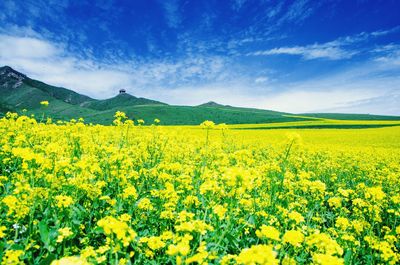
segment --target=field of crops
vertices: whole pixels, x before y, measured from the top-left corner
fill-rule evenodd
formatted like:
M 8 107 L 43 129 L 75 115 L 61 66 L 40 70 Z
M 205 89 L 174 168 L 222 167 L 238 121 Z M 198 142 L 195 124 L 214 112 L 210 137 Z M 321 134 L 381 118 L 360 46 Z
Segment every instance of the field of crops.
M 260 129 L 243 126 L 214 125 L 208 121 L 197 127 L 159 126 L 143 126 L 124 120 L 124 114 L 118 113 L 114 126 L 86 125 L 79 121 L 60 124 L 38 123 L 30 117 L 10 115 L 0 120 L 0 264 L 306 264 L 398 264 L 400 260 L 400 126 L 360 129 Z

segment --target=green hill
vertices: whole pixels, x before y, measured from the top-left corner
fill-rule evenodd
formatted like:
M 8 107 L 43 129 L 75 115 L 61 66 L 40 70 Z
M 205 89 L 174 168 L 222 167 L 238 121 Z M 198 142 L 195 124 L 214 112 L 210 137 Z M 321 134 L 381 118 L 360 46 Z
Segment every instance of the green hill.
M 261 110 L 229 107 L 228 108 L 212 107 L 194 106 L 196 107 L 186 106 L 158 105 L 138 105 L 136 106 L 124 106 L 104 111 L 99 112 L 93 115 L 87 115 L 86 120 L 90 122 L 97 122 L 103 124 L 110 124 L 112 121 L 112 117 L 116 110 L 120 110 L 126 113 L 130 118 L 137 119 L 143 119 L 150 123 L 156 118 L 161 119 L 161 124 L 172 125 L 197 125 L 206 120 L 212 120 L 217 123 L 237 124 L 248 123 L 266 123 L 291 121 L 306 120 L 303 118 L 291 117 L 287 117 L 277 112 L 265 110 Z
M 40 116 L 44 114 L 51 117 L 55 120 L 66 120 L 82 117 L 88 122 L 103 124 L 110 124 L 116 111 L 124 111 L 132 119 L 143 119 L 150 123 L 156 118 L 160 119 L 163 124 L 184 124 L 191 125 L 198 124 L 208 119 L 220 123 L 236 124 L 243 123 L 264 123 L 303 120 L 306 118 L 292 117 L 285 116 L 286 113 L 264 110 L 226 106 L 213 102 L 206 103 L 199 106 L 171 106 L 162 102 L 144 98 L 140 98 L 124 93 L 119 94 L 113 98 L 102 100 L 97 100 L 64 88 L 52 86 L 36 80 L 31 79 L 25 75 L 18 72 L 7 66 L 0 68 L 0 113 L 4 113 L 8 111 L 20 111 L 27 108 L 29 114 Z M 40 102 L 46 100 L 50 103 L 48 107 L 41 107 Z
M 96 100 L 88 101 L 84 102 L 81 106 L 92 109 L 97 110 L 108 110 L 121 107 L 126 107 L 140 105 L 167 105 L 167 104 L 153 100 L 148 99 L 144 98 L 138 98 L 129 94 L 125 93 L 121 93 L 116 96 L 112 98 L 103 100 Z
M 329 118 L 333 115 L 341 115 L 347 119 L 369 119 L 384 120 L 390 118 L 386 116 L 369 115 L 365 116 L 345 116 L 353 114 L 308 114 L 297 116 L 281 112 L 250 108 L 242 108 L 219 104 L 211 101 L 197 106 L 176 106 L 149 99 L 136 97 L 125 93 L 121 93 L 112 98 L 101 100 L 94 99 L 65 88 L 52 86 L 30 78 L 23 74 L 16 71 L 9 66 L 0 67 L 0 117 L 9 111 L 20 112 L 26 108 L 27 112 L 41 118 L 43 114 L 56 120 L 68 120 L 82 117 L 87 122 L 102 124 L 111 124 L 115 111 L 123 111 L 132 119 L 143 119 L 149 124 L 156 118 L 161 119 L 161 124 L 170 125 L 196 125 L 206 120 L 212 120 L 217 123 L 238 124 L 256 124 L 312 120 L 316 117 Z M 45 100 L 50 102 L 48 107 L 41 106 L 40 102 Z M 400 119 L 400 117 L 395 117 L 391 119 Z

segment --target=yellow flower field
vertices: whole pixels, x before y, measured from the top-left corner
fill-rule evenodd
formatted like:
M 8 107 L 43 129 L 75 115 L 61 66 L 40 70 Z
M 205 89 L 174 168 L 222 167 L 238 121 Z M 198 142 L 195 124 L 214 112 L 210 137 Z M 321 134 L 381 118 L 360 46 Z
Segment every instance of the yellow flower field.
M 123 113 L 117 113 L 114 126 L 86 125 L 80 121 L 57 124 L 39 123 L 28 117 L 9 114 L 0 121 L 0 264 L 306 264 L 399 264 L 400 258 L 400 126 L 370 129 L 307 129 L 303 130 L 285 129 L 269 130 L 243 129 L 206 122 L 197 127 L 157 126 L 142 126 L 127 120 Z

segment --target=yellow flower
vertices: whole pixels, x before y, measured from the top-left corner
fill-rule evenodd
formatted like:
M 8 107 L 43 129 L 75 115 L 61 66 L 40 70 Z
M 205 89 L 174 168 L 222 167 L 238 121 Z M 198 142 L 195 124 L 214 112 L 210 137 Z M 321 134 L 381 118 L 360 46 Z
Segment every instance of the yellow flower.
M 1 264 L 4 265 L 24 264 L 24 263 L 20 261 L 20 257 L 25 253 L 21 250 L 6 250 Z
M 137 193 L 137 192 L 134 186 L 129 186 L 123 190 L 123 192 L 122 196 L 125 200 L 126 199 L 130 197 L 135 200 L 136 200 L 138 196 Z
M 293 211 L 288 214 L 289 219 L 294 220 L 297 224 L 303 222 L 304 222 L 304 218 L 301 214 L 296 211 Z
M 118 263 L 118 265 L 124 265 L 128 264 L 128 260 L 125 258 L 121 258 Z
M 343 250 L 338 243 L 327 234 L 326 233 L 322 233 L 316 232 L 306 238 L 306 243 L 310 248 L 314 247 L 316 248 L 315 252 L 327 254 L 332 255 L 336 254 L 340 256 L 343 255 Z
M 137 235 L 135 231 L 131 228 L 130 228 L 126 222 L 122 221 L 110 216 L 108 216 L 101 219 L 97 222 L 97 225 L 103 229 L 105 235 L 110 236 L 111 236 L 115 235 L 117 240 L 121 242 L 125 248 L 126 247 L 130 244 L 130 243 L 134 241 Z
M 3 198 L 2 202 L 8 207 L 7 216 L 15 215 L 18 219 L 23 218 L 27 215 L 29 214 L 30 208 L 27 206 L 25 201 L 18 198 L 12 195 L 8 195 Z
M 57 200 L 57 207 L 62 208 L 66 208 L 73 204 L 74 203 L 74 199 L 73 201 L 72 197 L 64 195 L 58 195 L 54 198 Z
M 182 237 L 178 238 L 178 243 L 169 245 L 167 250 L 166 253 L 167 254 L 171 256 L 180 255 L 187 256 L 190 252 L 190 241 L 194 238 L 190 235 L 186 234 Z
M 213 231 L 213 227 L 212 226 L 205 223 L 204 221 L 200 220 L 194 220 L 186 222 L 185 222 L 175 226 L 175 229 L 178 231 L 191 232 L 198 232 L 202 234 L 203 235 L 208 231 Z
M 216 124 L 212 121 L 207 120 L 200 124 L 201 127 L 209 129 L 214 127 L 215 125 Z
M 235 255 L 230 254 L 223 256 L 221 260 L 220 259 L 220 264 L 223 265 L 227 265 L 231 264 L 231 260 L 234 260 L 237 256 Z
M 374 201 L 378 202 L 383 200 L 386 196 L 385 192 L 383 192 L 382 187 L 370 187 L 372 188 L 367 188 L 366 191 L 365 197 L 368 199 L 372 199 Z
M 339 197 L 333 197 L 328 199 L 328 203 L 330 207 L 339 208 L 341 207 L 342 203 L 342 199 Z
M 286 232 L 285 233 L 282 238 L 284 243 L 288 243 L 295 247 L 299 247 L 302 243 L 304 240 L 304 236 L 302 233 L 302 232 L 295 230 L 290 230 Z
M 271 226 L 262 225 L 260 228 L 260 230 L 257 230 L 256 233 L 257 237 L 262 238 L 260 239 L 267 238 L 275 240 L 279 240 L 280 239 L 280 235 L 279 231 L 275 228 Z
M 314 254 L 313 257 L 313 262 L 314 260 L 315 264 L 324 265 L 342 265 L 344 264 L 344 260 L 340 258 L 326 254 Z
M 64 239 L 69 237 L 73 235 L 73 233 L 69 227 L 64 227 L 66 228 L 62 228 L 58 229 L 58 232 L 59 234 L 57 238 L 57 243 L 61 243 Z
M 125 222 L 129 222 L 131 219 L 132 218 L 131 215 L 124 213 L 126 214 L 122 214 L 118 219 L 121 221 Z
M 119 119 L 126 119 L 127 117 L 125 113 L 121 111 L 117 111 L 114 116 L 114 118 Z
M 123 124 L 123 120 L 126 120 L 128 118 L 124 112 L 118 111 L 117 111 L 114 116 L 115 120 L 114 118 L 113 124 L 118 126 Z
M 154 251 L 155 250 L 161 249 L 161 248 L 165 247 L 166 243 L 162 241 L 161 237 L 151 236 L 153 237 L 144 237 L 139 240 L 140 243 L 146 243 L 149 248 Z
M 54 260 L 51 264 L 52 265 L 89 265 L 91 264 L 84 259 L 85 258 L 74 256 L 70 256 L 72 257 L 64 257 L 58 260 Z
M 222 219 L 227 211 L 227 210 L 224 206 L 220 205 L 217 205 L 213 207 L 213 213 L 217 215 L 219 219 Z
M 335 226 L 342 230 L 346 230 L 350 225 L 350 223 L 348 219 L 343 217 L 338 217 L 336 221 Z
M 196 254 L 186 259 L 185 262 L 187 264 L 195 263 L 196 264 L 206 264 L 205 260 L 206 260 L 209 255 L 209 254 L 206 249 L 206 245 L 205 242 L 201 242 L 199 248 L 198 246 L 197 252 Z
M 49 104 L 49 102 L 47 101 L 42 101 L 39 103 L 43 106 L 47 107 Z
M 397 235 L 400 235 L 400 225 L 396 227 L 396 231 L 395 229 Z
M 279 260 L 277 259 L 276 258 L 276 252 L 274 251 L 272 246 L 268 245 L 255 245 L 247 249 L 242 250 L 238 256 L 236 258 L 236 262 L 239 264 L 247 265 L 260 264 L 268 264 L 275 265 L 279 264 Z
M 353 228 L 357 233 L 362 233 L 360 232 L 364 231 L 365 224 L 364 223 L 364 222 L 357 220 L 353 220 L 351 223 Z
M 282 265 L 296 265 L 297 263 L 295 259 L 291 257 L 287 256 L 285 256 L 282 261 Z
M 0 239 L 5 237 L 6 235 L 6 233 L 3 233 L 8 229 L 4 226 L 0 226 Z
M 154 209 L 154 208 L 151 202 L 148 198 L 144 198 L 142 199 L 141 199 L 137 205 L 138 208 L 142 210 L 146 210 L 150 211 Z

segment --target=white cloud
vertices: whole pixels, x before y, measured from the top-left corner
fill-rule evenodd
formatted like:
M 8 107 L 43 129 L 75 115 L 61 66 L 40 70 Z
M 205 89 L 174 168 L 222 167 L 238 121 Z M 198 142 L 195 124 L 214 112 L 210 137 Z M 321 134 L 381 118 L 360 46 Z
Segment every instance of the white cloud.
M 270 78 L 263 76 L 261 76 L 257 78 L 253 81 L 258 84 L 264 83 L 270 80 L 268 79 Z
M 0 34 L 0 65 L 9 65 L 33 78 L 55 85 L 69 88 L 81 93 L 96 97 L 107 97 L 113 95 L 117 89 L 130 83 L 130 77 L 128 73 L 113 69 L 112 67 L 102 66 L 90 60 L 83 60 L 66 53 L 62 49 L 62 45 L 45 40 L 33 37 L 19 37 Z
M 0 35 L 0 57 L 5 59 L 20 58 L 25 58 L 38 59 L 51 57 L 60 51 L 57 47 L 45 41 L 39 39 L 28 37 L 17 37 L 5 35 Z
M 107 98 L 115 95 L 120 88 L 127 88 L 129 93 L 162 101 L 172 104 L 197 105 L 211 100 L 224 104 L 246 107 L 255 107 L 296 113 L 318 111 L 345 111 L 384 114 L 400 114 L 399 94 L 400 88 L 400 75 L 392 73 L 400 71 L 399 63 L 400 52 L 396 44 L 379 47 L 373 52 L 375 58 L 365 63 L 327 77 L 301 81 L 296 83 L 283 83 L 277 84 L 275 80 L 260 73 L 259 76 L 236 68 L 235 64 L 225 57 L 197 55 L 174 60 L 124 61 L 110 62 L 93 59 L 83 59 L 62 49 L 65 45 L 47 40 L 35 34 L 24 36 L 16 34 L 12 35 L 0 34 L 0 65 L 9 65 L 33 78 L 55 85 L 62 86 L 96 98 Z M 315 46 L 313 51 L 302 55 L 311 57 L 332 56 L 333 52 L 329 55 Z M 298 54 L 296 50 L 285 51 Z
M 313 59 L 322 58 L 331 60 L 335 60 L 346 59 L 350 58 L 358 52 L 354 51 L 350 51 L 342 49 L 339 44 L 332 42 L 324 44 L 316 44 L 304 46 L 285 47 L 275 48 L 269 50 L 259 51 L 249 53 L 249 55 L 257 56 L 262 55 L 277 55 L 281 54 L 294 55 L 301 55 L 304 59 L 309 60 Z
M 277 84 L 263 83 L 263 76 L 253 79 L 257 86 L 250 85 L 246 78 L 239 78 L 230 82 L 216 83 L 193 87 L 184 86 L 177 89 L 149 91 L 148 97 L 154 93 L 174 104 L 186 104 L 197 105 L 211 100 L 223 104 L 245 107 L 254 107 L 295 113 L 314 112 L 333 112 L 366 113 L 393 115 L 400 115 L 400 75 L 393 74 L 393 70 L 400 72 L 398 65 L 372 59 L 372 60 L 326 77 L 292 83 Z M 258 78 L 259 82 L 255 82 Z
M 381 36 L 390 34 L 396 32 L 400 30 L 400 26 L 397 26 L 390 29 L 386 30 L 379 30 L 371 33 L 372 36 Z
M 384 63 L 387 65 L 391 65 L 400 66 L 400 45 L 394 44 L 388 44 L 390 45 L 385 45 L 377 48 L 373 51 L 379 55 L 375 58 L 376 61 Z
M 281 19 L 282 20 L 294 21 L 299 22 L 305 19 L 310 16 L 313 12 L 315 8 L 316 7 L 313 8 L 309 3 L 311 2 L 308 0 L 298 0 L 293 2 L 293 3 L 285 14 Z M 317 6 L 319 5 L 314 5 Z
M 162 60 L 137 61 L 133 60 L 111 62 L 80 58 L 74 54 L 63 50 L 64 44 L 42 39 L 36 32 L 30 32 L 28 36 L 0 34 L 0 65 L 9 65 L 33 78 L 53 85 L 65 87 L 96 98 L 107 98 L 113 96 L 122 87 L 126 88 L 130 93 L 140 96 L 148 90 L 156 88 L 166 88 L 175 87 L 197 81 L 208 82 L 217 82 L 226 78 L 226 59 L 216 56 L 193 56 L 174 61 Z
M 337 60 L 348 59 L 359 53 L 352 45 L 357 44 L 370 39 L 390 34 L 398 31 L 400 27 L 395 27 L 390 29 L 377 31 L 368 33 L 364 32 L 351 36 L 341 37 L 335 40 L 329 42 L 323 43 L 317 43 L 303 46 L 283 47 L 274 48 L 266 50 L 261 50 L 253 52 L 248 53 L 247 55 L 254 56 L 258 56 L 279 55 L 283 54 L 290 55 L 297 55 L 301 56 L 304 60 L 311 60 L 321 58 L 331 60 Z

